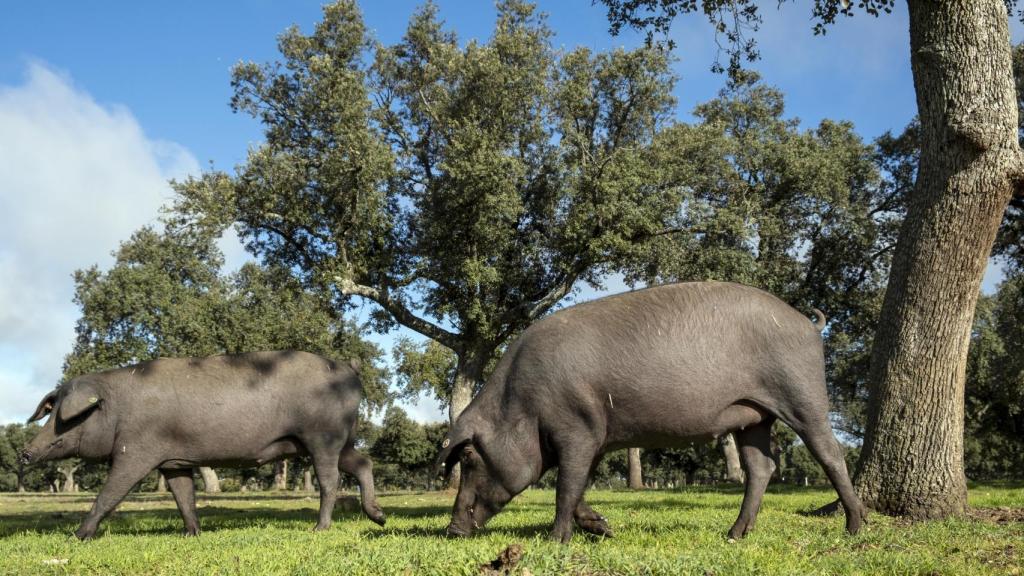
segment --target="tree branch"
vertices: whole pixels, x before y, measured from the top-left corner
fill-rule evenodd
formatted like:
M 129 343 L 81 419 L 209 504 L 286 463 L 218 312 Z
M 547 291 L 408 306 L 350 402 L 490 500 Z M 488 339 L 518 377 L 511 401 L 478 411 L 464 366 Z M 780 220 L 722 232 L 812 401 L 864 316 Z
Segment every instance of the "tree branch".
M 386 289 L 380 289 L 355 283 L 352 279 L 335 276 L 334 280 L 343 294 L 348 295 L 357 295 L 371 300 L 378 304 L 386 311 L 399 323 L 457 352 L 461 349 L 461 341 L 458 334 L 445 330 L 439 326 L 417 316 L 403 304 L 389 295 Z

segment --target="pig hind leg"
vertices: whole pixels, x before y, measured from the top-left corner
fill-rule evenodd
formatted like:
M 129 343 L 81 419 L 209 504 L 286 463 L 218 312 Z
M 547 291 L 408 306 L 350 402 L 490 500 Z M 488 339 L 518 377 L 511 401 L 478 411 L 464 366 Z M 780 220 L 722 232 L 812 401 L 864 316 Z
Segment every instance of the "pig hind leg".
M 846 467 L 841 447 L 835 438 L 824 414 L 802 417 L 799 413 L 789 424 L 801 438 L 811 453 L 819 462 L 838 494 L 846 514 L 846 529 L 851 534 L 857 534 L 866 516 L 866 511 L 855 492 Z
M 193 470 L 189 468 L 185 469 L 167 469 L 161 468 L 160 471 L 164 476 L 173 495 L 180 513 L 184 522 L 184 532 L 186 536 L 193 536 L 198 535 L 200 531 L 197 513 L 193 475 Z
M 90 511 L 75 534 L 81 540 L 88 540 L 94 536 L 99 524 L 123 499 L 137 483 L 156 467 L 156 463 L 140 461 L 135 459 L 121 459 L 113 462 L 106 482 L 100 491 Z
M 342 451 L 340 457 L 340 464 L 343 471 L 354 476 L 359 484 L 361 501 L 364 513 L 373 521 L 382 527 L 385 523 L 385 515 L 376 500 L 371 460 L 359 452 L 349 443 Z
M 775 467 L 770 450 L 770 437 L 773 418 L 769 418 L 753 426 L 734 433 L 740 452 L 743 468 L 746 475 L 745 492 L 739 516 L 729 532 L 729 538 L 741 538 L 754 528 L 761 501 Z

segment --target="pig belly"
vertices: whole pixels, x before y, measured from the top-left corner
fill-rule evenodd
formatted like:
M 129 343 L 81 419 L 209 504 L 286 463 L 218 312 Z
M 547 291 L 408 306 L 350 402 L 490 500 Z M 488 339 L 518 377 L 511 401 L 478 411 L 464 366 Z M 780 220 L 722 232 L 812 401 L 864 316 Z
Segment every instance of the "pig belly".
M 303 444 L 297 438 L 285 437 L 274 441 L 264 446 L 259 450 L 252 453 L 242 454 L 222 454 L 214 456 L 195 458 L 176 458 L 165 461 L 159 467 L 177 469 L 204 466 L 234 468 L 254 467 L 283 458 L 295 456 L 307 456 L 308 452 Z
M 654 448 L 664 448 L 681 447 L 692 443 L 710 441 L 730 432 L 755 425 L 771 417 L 767 412 L 755 405 L 743 402 L 737 402 L 710 414 L 700 413 L 688 416 L 685 409 L 675 410 L 662 408 L 656 412 L 649 411 L 639 417 L 613 418 L 609 423 L 608 435 L 605 443 L 608 450 L 629 447 Z

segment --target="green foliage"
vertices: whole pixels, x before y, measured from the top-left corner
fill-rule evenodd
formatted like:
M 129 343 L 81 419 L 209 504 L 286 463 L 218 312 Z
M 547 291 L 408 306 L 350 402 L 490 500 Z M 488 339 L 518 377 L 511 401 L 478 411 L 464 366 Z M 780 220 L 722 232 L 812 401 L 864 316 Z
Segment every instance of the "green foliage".
M 965 467 L 968 477 L 974 479 L 1019 478 L 1024 465 L 1024 274 L 1017 270 L 1000 285 L 995 295 L 981 297 L 977 306 L 967 368 L 965 410 Z
M 447 406 L 451 395 L 457 367 L 457 358 L 451 350 L 432 340 L 421 343 L 417 343 L 407 337 L 400 337 L 396 341 L 392 350 L 397 385 L 405 398 L 414 398 L 425 392 L 431 393 L 443 406 Z
M 410 419 L 402 409 L 393 405 L 388 409 L 369 450 L 369 454 L 374 458 L 375 466 L 374 470 L 376 483 L 382 487 L 419 488 L 429 487 L 433 478 L 433 464 L 437 449 L 447 430 L 447 424 L 420 424 Z
M 721 72 L 728 71 L 731 76 L 742 74 L 742 61 L 754 62 L 759 59 L 756 41 L 750 36 L 757 32 L 763 21 L 758 0 L 600 0 L 608 9 L 608 18 L 612 35 L 618 35 L 624 27 L 646 31 L 648 44 L 656 44 L 674 47 L 674 41 L 667 37 L 674 20 L 679 16 L 697 12 L 702 12 L 714 30 L 719 46 L 719 55 L 723 50 L 728 58 L 728 66 L 723 66 L 717 57 L 712 67 L 712 71 Z M 811 18 L 815 34 L 825 34 L 829 26 L 840 16 L 851 17 L 859 10 L 871 16 L 890 13 L 895 5 L 895 0 L 813 0 Z M 781 7 L 783 0 L 769 4 L 773 7 Z M 1016 0 L 1007 0 L 1008 5 L 1015 4 Z M 656 35 L 664 38 L 656 41 Z
M 380 353 L 374 345 L 361 339 L 356 325 L 335 316 L 332 307 L 304 289 L 286 272 L 249 263 L 231 275 L 222 274 L 223 259 L 211 231 L 196 227 L 177 227 L 171 222 L 161 234 L 150 227 L 139 230 L 115 252 L 115 264 L 105 273 L 95 266 L 75 273 L 76 290 L 75 299 L 83 314 L 76 324 L 77 341 L 65 364 L 65 378 L 166 356 L 198 356 L 275 349 L 299 349 L 341 359 L 354 357 L 362 359 L 362 378 L 369 408 L 381 407 L 388 400 L 385 372 L 374 363 Z
M 742 487 L 691 487 L 677 491 L 588 491 L 588 500 L 616 528 L 615 538 L 599 540 L 577 534 L 567 547 L 546 540 L 554 514 L 554 493 L 550 490 L 529 490 L 518 497 L 476 537 L 455 540 L 442 537 L 451 514 L 451 492 L 384 494 L 379 501 L 388 514 L 388 526 L 380 529 L 357 512 L 335 511 L 333 528 L 325 532 L 312 532 L 318 501 L 281 494 L 200 496 L 200 516 L 204 531 L 199 539 L 180 536 L 181 522 L 170 495 L 134 495 L 103 526 L 101 537 L 85 546 L 68 537 L 91 504 L 92 496 L 36 496 L 0 495 L 0 549 L 4 570 L 13 574 L 65 572 L 77 574 L 238 574 L 475 575 L 513 542 L 523 546 L 524 556 L 511 574 L 621 575 L 744 574 L 937 574 L 1006 575 L 1019 568 L 1019 549 L 1024 530 L 1019 522 L 994 523 L 968 519 L 913 523 L 877 515 L 857 537 L 843 535 L 841 517 L 815 517 L 802 514 L 834 499 L 832 490 L 771 486 L 764 500 L 756 530 L 744 539 L 730 544 L 723 533 L 734 520 L 742 497 Z M 970 499 L 972 506 L 1021 508 L 1024 504 L 1019 486 L 971 486 Z
M 555 305 L 580 282 L 599 283 L 610 264 L 642 240 L 663 233 L 662 223 L 680 204 L 672 167 L 651 145 L 671 112 L 673 80 L 665 54 L 649 49 L 594 54 L 585 48 L 563 53 L 553 48 L 545 17 L 531 4 L 515 0 L 501 1 L 492 37 L 463 43 L 439 21 L 436 7 L 428 3 L 413 16 L 402 41 L 389 47 L 372 42 L 353 0 L 341 0 L 325 7 L 323 18 L 310 35 L 291 28 L 279 38 L 280 62 L 261 65 L 246 62 L 234 68 L 232 107 L 260 119 L 266 138 L 233 177 L 213 173 L 181 185 L 176 211 L 192 223 L 238 223 L 249 248 L 266 263 L 288 270 L 308 288 L 343 308 L 351 295 L 366 298 L 381 306 L 372 316 L 379 331 L 401 324 L 450 349 L 457 357 L 456 377 L 446 386 L 435 373 L 411 372 L 401 375 L 411 391 L 429 389 L 446 396 L 451 388 L 477 385 L 487 364 L 508 339 Z
M 29 467 L 22 464 L 18 461 L 18 456 L 36 434 L 40 427 L 34 423 L 25 425 L 15 423 L 0 427 L 0 491 L 16 491 L 20 488 L 29 491 L 47 491 L 58 476 L 55 462 L 48 462 Z

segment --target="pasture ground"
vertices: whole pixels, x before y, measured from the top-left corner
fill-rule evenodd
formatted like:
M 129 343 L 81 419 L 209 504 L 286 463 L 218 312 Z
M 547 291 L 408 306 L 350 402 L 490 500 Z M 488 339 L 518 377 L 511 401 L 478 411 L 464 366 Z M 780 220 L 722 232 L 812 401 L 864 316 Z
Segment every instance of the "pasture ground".
M 616 538 L 600 541 L 577 532 L 570 546 L 560 546 L 545 539 L 554 515 L 553 490 L 530 490 L 518 497 L 475 538 L 451 541 L 443 536 L 455 493 L 388 493 L 380 498 L 389 518 L 386 528 L 379 528 L 357 512 L 335 511 L 335 524 L 328 532 L 312 533 L 318 501 L 314 493 L 233 493 L 200 497 L 199 509 L 203 532 L 197 539 L 180 537 L 181 522 L 170 496 L 136 492 L 104 523 L 96 540 L 81 544 L 70 536 L 91 502 L 93 495 L 0 494 L 0 573 L 5 574 L 375 574 L 481 574 L 480 565 L 495 559 L 511 543 L 521 544 L 524 555 L 511 574 L 572 574 L 589 576 L 619 574 L 713 575 L 752 574 L 1024 574 L 1024 523 L 1018 509 L 1024 507 L 1024 488 L 1020 485 L 972 485 L 971 506 L 990 510 L 971 518 L 916 524 L 872 514 L 869 525 L 856 537 L 844 534 L 842 517 L 812 517 L 802 514 L 830 501 L 835 493 L 823 488 L 770 486 L 755 532 L 732 544 L 723 536 L 737 515 L 742 492 L 740 487 L 692 487 L 674 491 L 588 491 L 588 501 L 611 521 Z

